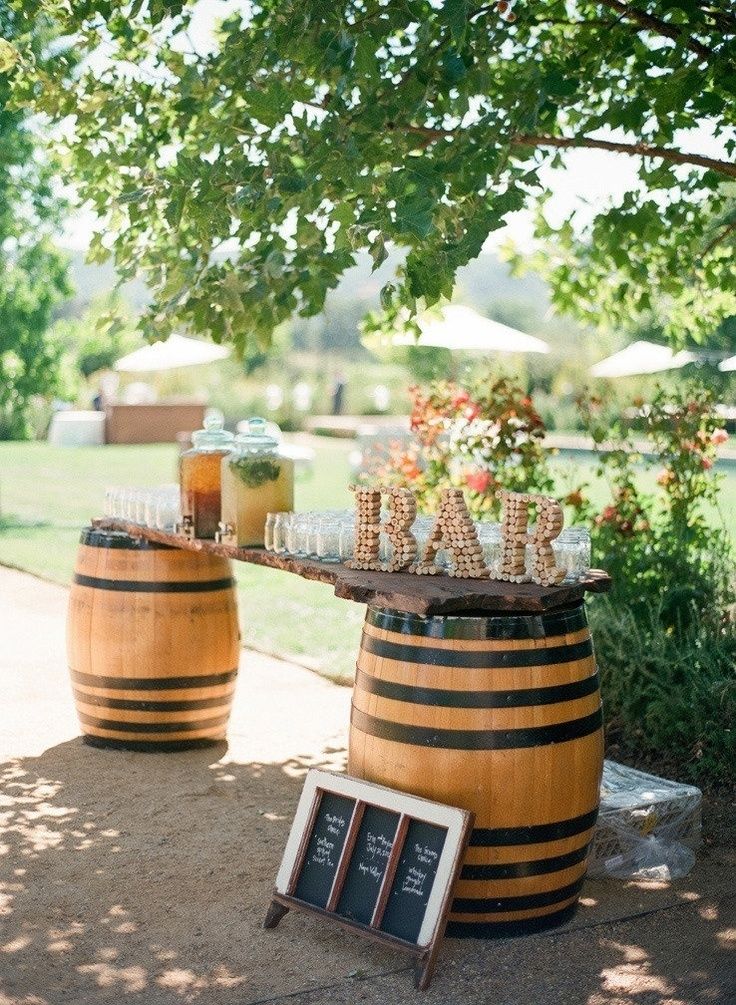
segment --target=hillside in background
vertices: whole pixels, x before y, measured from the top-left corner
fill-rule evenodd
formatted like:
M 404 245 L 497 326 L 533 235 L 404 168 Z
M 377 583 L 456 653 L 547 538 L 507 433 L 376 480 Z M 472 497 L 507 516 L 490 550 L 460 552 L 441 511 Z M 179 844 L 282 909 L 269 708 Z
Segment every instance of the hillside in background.
M 295 347 L 342 352 L 348 356 L 361 353 L 358 325 L 365 313 L 378 307 L 380 288 L 390 279 L 401 260 L 401 255 L 392 254 L 378 271 L 371 273 L 371 258 L 363 253 L 355 267 L 346 272 L 338 288 L 328 296 L 324 314 L 312 319 L 295 319 L 292 326 Z M 483 254 L 461 270 L 458 276 L 458 299 L 500 320 L 513 324 L 513 318 L 499 315 L 499 303 L 511 304 L 513 314 L 540 321 L 549 306 L 546 285 L 533 274 L 522 278 L 512 277 L 508 267 L 491 254 Z M 93 301 L 111 292 L 116 282 L 115 269 L 111 262 L 101 265 L 85 263 L 83 253 L 74 252 L 70 254 L 70 275 L 75 295 L 62 307 L 61 316 L 79 318 Z M 123 286 L 124 298 L 136 314 L 150 302 L 150 294 L 143 281 L 138 280 Z

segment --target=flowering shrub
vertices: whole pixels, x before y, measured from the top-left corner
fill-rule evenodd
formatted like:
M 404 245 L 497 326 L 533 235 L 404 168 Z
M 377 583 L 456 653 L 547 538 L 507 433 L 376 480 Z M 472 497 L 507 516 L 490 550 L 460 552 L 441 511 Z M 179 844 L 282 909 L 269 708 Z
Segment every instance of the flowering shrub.
M 578 519 L 590 522 L 595 553 L 598 560 L 613 576 L 614 590 L 629 605 L 650 606 L 653 597 L 664 597 L 661 614 L 668 627 L 704 616 L 727 586 L 725 580 L 727 543 L 724 532 L 709 523 L 707 507 L 717 507 L 720 477 L 712 470 L 718 445 L 728 438 L 717 417 L 711 392 L 695 383 L 673 394 L 659 389 L 642 414 L 644 443 L 637 443 L 630 424 L 617 415 L 607 413 L 599 399 L 592 398 L 579 402 L 581 417 L 598 450 L 598 473 L 606 479 L 611 493 L 611 502 L 598 511 L 583 498 L 571 500 Z M 656 494 L 644 493 L 635 468 L 642 463 L 658 466 Z M 638 448 L 647 450 L 644 459 Z
M 729 610 L 734 599 L 732 550 L 728 534 L 708 520 L 708 509 L 717 509 L 720 477 L 713 470 L 717 447 L 728 438 L 715 413 L 712 394 L 701 386 L 691 385 L 672 395 L 659 390 L 642 414 L 644 443 L 639 445 L 622 418 L 607 414 L 599 399 L 580 402 L 581 415 L 598 449 L 599 472 L 608 482 L 612 501 L 598 510 L 585 500 L 582 490 L 572 502 L 579 518 L 590 520 L 595 560 L 612 574 L 612 592 L 589 606 L 606 706 L 608 740 L 618 742 L 625 757 L 645 753 L 664 762 L 663 766 L 697 778 L 726 779 L 732 773 L 736 746 L 736 733 L 729 727 L 736 713 L 736 628 Z M 642 462 L 657 469 L 655 493 L 644 493 L 634 467 Z M 646 455 L 636 454 L 638 444 Z
M 713 469 L 717 447 L 728 438 L 715 415 L 712 393 L 695 384 L 671 396 L 659 390 L 646 410 L 638 401 L 639 417 L 631 423 L 607 409 L 598 397 L 579 401 L 581 418 L 597 449 L 599 474 L 606 482 L 611 498 L 594 506 L 585 484 L 573 488 L 564 500 L 574 522 L 590 526 L 595 564 L 610 572 L 614 588 L 608 596 L 592 599 L 589 606 L 606 707 L 607 735 L 624 757 L 646 755 L 683 774 L 715 780 L 729 776 L 736 753 L 736 732 L 728 727 L 736 712 L 736 627 L 728 612 L 733 598 L 731 545 L 725 532 L 707 519 L 717 505 L 720 478 Z M 435 508 L 440 487 L 461 486 L 474 516 L 498 515 L 492 496 L 500 488 L 524 491 L 554 492 L 544 441 L 545 427 L 528 395 L 508 379 L 482 374 L 462 384 L 443 380 L 411 389 L 413 441 L 408 445 L 396 444 L 375 464 L 368 477 L 412 488 L 425 512 Z M 641 465 L 657 469 L 654 492 L 643 489 Z
M 369 477 L 411 488 L 416 494 L 421 510 L 431 511 L 436 508 L 440 489 L 451 485 L 464 488 L 470 512 L 477 517 L 492 514 L 497 516 L 499 507 L 493 495 L 501 488 L 517 491 L 550 491 L 553 484 L 548 468 L 543 442 L 545 427 L 529 396 L 508 378 L 495 376 L 485 370 L 462 384 L 447 380 L 434 381 L 425 388 L 410 387 L 412 403 L 411 428 L 415 438 L 409 445 L 393 444 L 387 455 L 370 466 Z

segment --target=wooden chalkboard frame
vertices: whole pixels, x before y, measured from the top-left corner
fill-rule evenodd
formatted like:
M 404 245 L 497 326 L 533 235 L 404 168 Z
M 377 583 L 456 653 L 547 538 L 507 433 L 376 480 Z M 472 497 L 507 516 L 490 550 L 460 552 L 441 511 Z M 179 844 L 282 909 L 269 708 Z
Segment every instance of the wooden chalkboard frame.
M 473 824 L 473 813 L 384 787 L 361 779 L 312 768 L 307 775 L 277 877 L 271 903 L 264 922 L 264 929 L 274 928 L 291 907 L 324 918 L 343 927 L 415 956 L 414 981 L 418 989 L 425 990 L 429 984 L 446 925 L 455 886 L 463 860 Z M 417 941 L 413 942 L 379 930 L 409 828 L 413 820 L 445 829 L 446 833 Z M 362 818 L 367 806 L 398 814 L 398 824 L 370 924 L 364 924 L 335 913 L 343 889 Z M 355 801 L 326 906 L 322 908 L 294 896 L 324 793 L 341 796 Z

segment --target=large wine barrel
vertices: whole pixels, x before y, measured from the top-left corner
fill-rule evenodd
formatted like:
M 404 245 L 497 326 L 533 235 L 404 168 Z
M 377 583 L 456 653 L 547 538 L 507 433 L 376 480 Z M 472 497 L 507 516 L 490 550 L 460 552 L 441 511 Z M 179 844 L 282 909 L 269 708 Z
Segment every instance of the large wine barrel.
M 527 933 L 561 923 L 573 914 L 585 874 L 588 849 L 598 810 L 603 757 L 602 713 L 597 672 L 583 604 L 539 616 L 471 616 L 423 617 L 369 607 L 358 662 L 351 717 L 348 771 L 356 776 L 475 812 L 474 828 L 450 915 L 448 934 L 481 937 Z
M 70 597 L 67 642 L 69 667 L 76 706 L 85 740 L 93 745 L 143 750 L 173 750 L 205 745 L 225 738 L 239 660 L 239 635 L 236 598 L 230 562 L 215 556 L 178 549 L 132 537 L 124 533 L 88 529 L 82 532 Z

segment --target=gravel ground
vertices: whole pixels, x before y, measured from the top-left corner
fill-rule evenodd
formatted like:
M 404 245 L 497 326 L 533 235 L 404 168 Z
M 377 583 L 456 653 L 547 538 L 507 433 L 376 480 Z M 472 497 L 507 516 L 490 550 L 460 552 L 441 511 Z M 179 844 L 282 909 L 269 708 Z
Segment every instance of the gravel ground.
M 0 677 L 4 699 L 0 713 L 0 1005 L 119 1005 L 303 1003 L 406 1002 L 512 1005 L 710 1005 L 736 1002 L 734 852 L 716 841 L 705 845 L 692 875 L 672 885 L 589 881 L 575 920 L 557 931 L 509 941 L 446 940 L 433 983 L 425 996 L 415 992 L 403 956 L 293 912 L 273 932 L 260 928 L 304 775 L 309 766 L 343 767 L 350 693 L 301 668 L 245 651 L 227 747 L 156 756 L 90 748 L 80 741 L 63 661 L 66 590 L 0 567 Z

